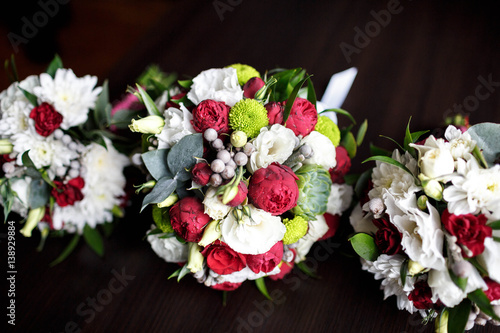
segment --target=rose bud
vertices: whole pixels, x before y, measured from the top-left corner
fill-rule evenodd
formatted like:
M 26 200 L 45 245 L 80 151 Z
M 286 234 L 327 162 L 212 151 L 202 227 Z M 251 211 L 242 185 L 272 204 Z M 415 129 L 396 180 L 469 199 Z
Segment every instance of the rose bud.
M 163 117 L 152 115 L 142 118 L 138 120 L 132 119 L 131 123 L 129 127 L 132 132 L 138 132 L 146 134 L 157 134 L 161 133 L 164 126 L 165 126 L 165 122 Z
M 255 273 L 263 272 L 268 273 L 275 269 L 275 267 L 279 265 L 282 259 L 283 255 L 283 243 L 280 241 L 273 245 L 268 252 L 262 254 L 254 255 L 247 255 L 246 259 L 248 267 Z
M 194 108 L 192 112 L 193 118 L 191 122 L 195 130 L 200 133 L 204 133 L 206 129 L 212 128 L 217 131 L 218 134 L 225 133 L 229 133 L 229 113 L 230 107 L 223 102 L 219 102 L 212 100 L 204 100 Z
M 422 186 L 426 195 L 438 201 L 441 201 L 443 197 L 443 187 L 440 182 L 434 179 L 429 179 L 421 173 L 418 178 L 422 181 Z
M 2 155 L 6 155 L 10 154 L 13 150 L 13 145 L 10 141 L 6 139 L 2 139 L 1 141 L 0 139 L 0 154 Z
M 175 202 L 177 202 L 179 198 L 177 194 L 173 193 L 163 201 L 157 204 L 158 207 L 161 208 L 168 207 L 172 206 Z
M 240 205 L 244 202 L 247 197 L 248 191 L 248 189 L 244 181 L 240 181 L 238 188 L 237 186 L 238 191 L 235 197 L 230 201 L 226 203 L 228 206 L 235 207 Z
M 318 120 L 318 116 L 317 111 L 313 104 L 308 100 L 303 98 L 297 97 L 294 101 L 291 109 L 290 114 L 286 122 L 285 126 L 293 131 L 296 136 L 302 135 L 304 137 L 314 130 L 316 124 Z
M 206 259 L 207 265 L 211 270 L 218 274 L 223 275 L 229 274 L 240 271 L 246 267 L 246 257 L 243 255 L 231 249 L 226 243 L 216 240 L 215 242 L 204 248 L 205 249 L 201 252 Z
M 270 102 L 265 105 L 265 106 L 269 120 L 269 125 L 278 124 L 282 125 L 283 123 L 283 107 L 281 103 L 275 102 Z
M 332 183 L 344 183 L 344 176 L 347 174 L 351 167 L 351 160 L 345 147 L 341 146 L 336 146 L 336 159 L 337 163 L 335 167 L 329 170 L 330 175 L 331 177 Z
M 202 186 L 203 186 L 207 185 L 210 180 L 210 178 L 213 173 L 211 168 L 208 163 L 204 162 L 200 163 L 196 163 L 191 172 L 192 174 L 192 180 L 196 183 Z
M 263 87 L 264 87 L 265 83 L 261 78 L 257 77 L 253 77 L 246 82 L 243 87 L 243 93 L 244 97 L 249 98 L 254 98 L 256 93 Z
M 202 254 L 201 253 L 201 248 L 198 244 L 189 242 L 191 243 L 188 243 L 189 250 L 188 251 L 188 257 L 187 268 L 193 273 L 195 273 L 202 270 L 203 268 L 203 264 L 204 258 Z
M 193 197 L 185 197 L 176 203 L 169 211 L 172 228 L 183 240 L 190 242 L 198 242 L 201 240 L 203 233 L 203 229 L 211 220 L 210 216 L 204 213 L 204 206 L 200 199 Z
M 275 215 L 280 215 L 296 206 L 299 194 L 299 189 L 296 182 L 298 178 L 289 167 L 277 163 L 273 163 L 266 168 L 261 168 L 256 171 L 250 179 L 248 191 L 249 200 L 256 207 Z

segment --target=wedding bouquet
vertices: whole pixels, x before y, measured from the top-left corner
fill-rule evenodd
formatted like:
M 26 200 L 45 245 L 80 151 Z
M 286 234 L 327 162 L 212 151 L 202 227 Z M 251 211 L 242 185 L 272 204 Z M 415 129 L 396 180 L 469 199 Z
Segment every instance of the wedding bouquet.
M 145 106 L 149 113 L 146 117 L 132 120 L 130 127 L 132 131 L 143 133 L 143 149 L 142 160 L 151 180 L 140 186 L 139 190 L 149 191 L 142 202 L 142 209 L 151 204 L 155 224 L 149 232 L 147 238 L 156 254 L 168 262 L 181 263 L 182 267 L 171 275 L 180 278 L 191 272 L 200 283 L 217 290 L 234 290 L 246 280 L 256 280 L 260 290 L 266 293 L 262 278 L 268 276 L 274 279 L 280 279 L 305 258 L 312 245 L 317 241 L 333 235 L 338 225 L 339 215 L 349 207 L 353 191 L 351 186 L 344 183 L 344 176 L 350 168 L 350 161 L 366 130 L 366 123 L 358 130 L 358 141 L 350 131 L 352 126 L 342 131 L 329 117 L 317 114 L 315 93 L 309 76 L 301 69 L 271 71 L 262 77 L 255 69 L 246 65 L 236 64 L 228 67 L 205 70 L 191 80 L 179 81 L 177 85 L 168 87 L 150 81 L 150 93 L 141 84 L 130 90 Z M 164 86 L 163 92 L 158 94 L 158 86 Z M 346 114 L 342 109 L 334 110 Z
M 397 298 L 397 306 L 412 313 L 420 311 L 425 323 L 436 317 L 436 332 L 462 332 L 473 327 L 475 323 L 483 325 L 487 322 L 500 326 L 500 165 L 498 164 L 500 124 L 483 123 L 461 130 L 453 126 L 447 127 L 443 138 L 437 138 L 432 135 L 421 141 L 417 141 L 426 131 L 411 133 L 408 125 L 403 147 L 399 146 L 390 156 L 373 156 L 367 160 L 377 161 L 369 177 L 367 197 L 353 210 L 350 220 L 356 233 L 350 240 L 357 253 L 361 256 L 362 268 L 375 275 L 375 279 L 382 280 L 381 285 L 385 298 L 395 294 Z
M 56 261 L 61 261 L 77 243 L 82 234 L 89 245 L 100 255 L 103 251 L 102 241 L 96 226 L 113 221 L 113 214 L 118 214 L 122 205 L 126 180 L 123 174 L 124 167 L 129 163 L 128 158 L 117 151 L 108 137 L 113 137 L 104 129 L 110 119 L 111 106 L 108 102 L 107 85 L 96 87 L 97 78 L 89 75 L 79 78 L 69 69 L 63 69 L 61 59 L 57 56 L 43 74 L 30 76 L 19 82 L 15 76 L 12 84 L 0 94 L 1 177 L 0 182 L 1 199 L 6 220 L 11 210 L 26 219 L 20 233 L 29 238 L 36 227 L 40 229 L 42 236 L 41 247 L 49 233 L 74 233 L 75 235 L 63 257 L 59 257 Z M 14 64 L 12 74 L 16 75 Z

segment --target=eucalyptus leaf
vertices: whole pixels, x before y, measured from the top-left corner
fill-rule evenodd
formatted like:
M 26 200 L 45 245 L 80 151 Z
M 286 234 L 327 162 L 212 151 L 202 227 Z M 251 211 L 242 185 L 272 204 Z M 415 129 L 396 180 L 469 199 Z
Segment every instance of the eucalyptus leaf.
M 500 317 L 497 316 L 488 298 L 482 289 L 477 289 L 467 295 L 468 299 L 470 300 L 478 306 L 480 310 L 486 314 L 487 315 L 498 321 L 500 321 Z
M 59 55 L 55 55 L 55 56 L 48 66 L 46 70 L 46 73 L 50 75 L 50 76 L 54 78 L 57 71 L 59 69 L 63 68 L 63 64 L 61 59 Z
M 367 119 L 365 119 L 362 124 L 361 124 L 357 133 L 356 140 L 357 146 L 360 146 L 362 143 L 366 134 L 368 126 L 368 122 Z
M 196 133 L 184 137 L 175 145 L 171 148 L 168 154 L 167 159 L 167 164 L 171 172 L 176 175 L 183 170 L 187 169 L 188 170 L 192 168 L 196 162 L 196 157 L 203 157 L 203 139 L 201 133 Z M 178 179 L 183 180 L 183 177 Z
M 374 261 L 379 257 L 379 252 L 373 237 L 365 233 L 358 233 L 349 239 L 353 248 L 358 255 L 364 259 L 370 261 Z
M 170 150 L 166 149 L 158 149 L 149 151 L 141 155 L 143 161 L 147 169 L 153 178 L 157 180 L 161 178 L 166 177 L 172 178 L 173 176 L 169 170 L 167 164 L 167 156 Z
M 177 184 L 177 180 L 166 177 L 162 177 L 164 178 L 159 179 L 152 191 L 145 196 L 142 203 L 141 212 L 148 204 L 155 203 L 159 203 L 163 201 L 175 191 Z
M 493 166 L 495 162 L 500 156 L 500 124 L 487 122 L 474 125 L 467 130 L 467 133 L 469 133 L 474 141 L 476 141 L 477 146 L 481 149 L 484 157 L 489 167 Z
M 356 139 L 355 139 L 353 134 L 349 131 L 343 136 L 340 144 L 347 150 L 348 154 L 351 159 L 354 158 L 357 152 L 357 148 Z
M 272 301 L 272 299 L 268 292 L 265 282 L 263 277 L 261 277 L 257 279 L 256 278 L 255 282 L 258 289 L 266 298 Z
M 104 252 L 104 246 L 103 242 L 102 237 L 98 231 L 97 229 L 91 228 L 87 223 L 84 227 L 83 232 L 83 236 L 86 242 L 94 252 L 100 256 L 103 256 Z
M 463 333 L 468 320 L 469 314 L 471 310 L 471 302 L 465 298 L 461 303 L 454 307 L 448 309 L 449 313 L 448 324 L 448 333 Z
M 50 268 L 60 263 L 66 259 L 73 251 L 76 247 L 80 239 L 80 235 L 76 232 L 73 237 L 61 254 L 53 261 L 49 264 Z
M 158 109 L 156 105 L 152 99 L 142 87 L 138 84 L 136 86 L 140 97 L 146 108 L 150 116 L 151 115 L 162 116 L 161 112 Z
M 30 184 L 30 189 L 28 202 L 30 209 L 34 209 L 45 206 L 48 203 L 50 195 L 50 190 L 48 185 L 43 179 L 39 178 L 40 179 L 33 179 Z

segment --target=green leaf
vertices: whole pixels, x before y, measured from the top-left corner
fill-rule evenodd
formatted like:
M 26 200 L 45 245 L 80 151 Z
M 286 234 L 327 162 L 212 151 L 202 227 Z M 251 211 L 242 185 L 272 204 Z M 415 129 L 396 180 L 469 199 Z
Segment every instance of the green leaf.
M 487 224 L 487 226 L 491 227 L 494 230 L 500 230 L 500 220 L 496 220 L 498 221 L 494 221 Z
M 370 261 L 375 261 L 379 255 L 379 252 L 373 237 L 365 233 L 358 233 L 349 239 L 353 248 L 358 255 L 364 259 Z
M 343 136 L 341 141 L 340 144 L 347 150 L 348 154 L 351 159 L 355 157 L 357 151 L 357 147 L 356 140 L 353 134 L 349 131 Z
M 269 294 L 263 277 L 256 279 L 255 282 L 258 289 L 266 298 L 272 301 L 272 299 Z
M 165 232 L 173 232 L 173 229 L 170 222 L 169 212 L 169 208 L 161 208 L 156 205 L 155 204 L 152 208 L 152 214 L 153 220 L 160 231 Z
M 438 316 L 435 321 L 435 333 L 448 333 L 448 329 L 447 331 L 448 326 L 449 310 L 448 308 L 444 308 Z
M 6 179 L 1 181 L 0 190 L 0 194 L 2 198 L 3 202 L 4 223 L 7 222 L 8 215 L 9 215 L 12 208 L 13 203 L 15 199 L 16 195 L 12 190 L 9 179 Z
M 366 134 L 368 126 L 368 122 L 367 119 L 365 119 L 362 124 L 361 124 L 357 133 L 356 140 L 357 145 L 360 146 L 362 143 Z
M 467 258 L 467 261 L 469 261 L 482 275 L 487 276 L 488 276 L 488 273 L 485 268 L 483 268 L 479 262 L 478 262 L 476 257 L 470 257 L 472 258 Z
M 372 169 L 370 169 L 363 172 L 358 179 L 354 188 L 354 191 L 358 199 L 361 199 L 364 194 L 364 190 L 368 187 L 368 183 L 371 178 Z
M 468 320 L 469 314 L 471 310 L 471 302 L 466 299 L 456 306 L 448 309 L 449 313 L 448 324 L 448 333 L 463 333 Z
M 424 131 L 420 131 L 411 133 L 412 139 L 412 143 L 414 143 L 418 141 L 422 135 L 423 135 L 429 132 L 429 130 L 422 130 Z
M 494 241 L 499 242 L 500 242 L 500 237 L 494 236 L 492 237 Z
M 154 102 L 151 98 L 142 87 L 138 84 L 136 85 L 139 95 L 140 99 L 141 99 L 145 106 L 150 116 L 151 115 L 162 116 L 161 112 L 158 109 Z
M 58 54 L 54 58 L 48 66 L 46 70 L 46 73 L 50 75 L 50 76 L 54 78 L 57 71 L 59 69 L 63 68 L 63 64 L 61 59 Z
M 356 122 L 353 116 L 347 111 L 343 109 L 339 108 L 330 108 L 332 109 L 327 109 L 321 112 L 321 113 L 330 112 L 334 112 L 341 115 L 345 116 L 349 118 L 353 124 L 356 124 Z
M 384 156 L 372 156 L 362 162 L 363 163 L 370 161 L 379 161 L 393 165 L 407 172 L 414 177 L 416 184 L 419 184 L 419 181 L 407 167 L 401 163 L 390 157 Z
M 307 93 L 307 100 L 309 100 L 316 108 L 317 100 L 316 93 L 313 85 L 312 80 L 308 79 L 307 82 L 308 82 Z
M 91 228 L 87 223 L 84 227 L 83 232 L 83 236 L 87 244 L 91 247 L 94 252 L 100 256 L 103 256 L 104 252 L 104 246 L 103 242 L 102 237 L 98 231 L 97 229 Z
M 111 117 L 110 125 L 114 125 L 118 128 L 122 129 L 123 128 L 127 128 L 128 126 L 131 122 L 131 120 L 138 117 L 140 113 L 140 111 L 136 110 L 122 109 L 117 111 L 116 111 L 114 115 Z
M 33 179 L 30 184 L 30 189 L 28 202 L 30 209 L 34 209 L 45 206 L 49 202 L 50 192 L 48 184 L 42 179 Z
M 387 139 L 391 141 L 397 145 L 400 150 L 404 150 L 404 148 L 395 140 L 389 137 L 382 135 L 379 136 L 386 139 Z
M 392 152 L 390 151 L 376 146 L 371 143 L 370 144 L 370 151 L 371 155 L 377 155 L 386 156 L 390 157 L 392 154 Z
M 182 87 L 186 89 L 189 89 L 193 83 L 193 81 L 191 80 L 178 80 L 178 84 Z
M 488 298 L 482 289 L 477 289 L 467 295 L 468 299 L 470 300 L 477 305 L 482 312 L 496 320 L 500 321 L 500 317 L 497 316 Z
M 468 129 L 467 133 L 469 133 L 474 141 L 476 141 L 477 147 L 482 150 L 482 154 L 488 165 L 490 168 L 494 165 L 496 160 L 500 157 L 500 124 L 487 122 L 483 123 L 477 124 Z
M 17 82 L 19 81 L 18 74 L 15 61 L 14 54 L 11 54 L 10 63 L 8 59 L 5 60 L 4 67 L 7 74 L 8 78 L 11 83 Z
M 21 90 L 21 91 L 31 104 L 35 107 L 39 105 L 38 102 L 38 98 L 33 94 L 24 89 L 19 86 L 18 85 L 18 89 Z
M 169 170 L 167 166 L 167 157 L 170 149 L 157 149 L 155 150 L 149 151 L 141 155 L 143 161 L 148 171 L 155 180 L 157 180 L 161 178 L 166 177 L 172 178 L 173 176 Z
M 414 155 L 415 149 L 409 146 L 410 143 L 413 143 L 412 136 L 410 130 L 411 115 L 410 117 L 406 128 L 404 140 L 404 144 L 403 146 L 404 150 L 408 151 L 413 155 Z
M 160 178 L 150 193 L 144 197 L 142 204 L 141 211 L 150 203 L 159 203 L 165 200 L 169 196 L 173 193 L 177 185 L 177 180 L 166 177 Z
M 157 228 L 155 229 L 154 229 L 150 231 L 146 234 L 146 237 L 152 235 L 153 235 L 163 234 L 163 231 L 161 229 Z
M 203 157 L 203 139 L 201 133 L 196 133 L 184 137 L 175 145 L 171 148 L 168 154 L 167 159 L 167 163 L 168 167 L 172 173 L 176 175 L 183 170 L 188 170 L 192 168 L 196 162 L 196 157 Z M 183 178 L 178 178 L 181 180 Z
M 95 121 L 97 125 L 100 128 L 107 126 L 111 121 L 111 105 L 109 102 L 109 95 L 108 82 L 109 81 L 105 80 L 102 86 L 102 90 L 98 97 L 96 101 L 94 112 Z
M 448 269 L 451 280 L 455 283 L 455 285 L 458 287 L 462 290 L 464 291 L 466 290 L 468 278 L 467 277 L 463 278 L 457 276 L 453 271 L 454 270 Z
M 316 272 L 312 270 L 303 263 L 305 262 L 299 262 L 295 264 L 302 272 L 310 277 L 318 279 L 319 277 L 316 273 Z
M 178 282 L 186 275 L 191 271 L 187 268 L 187 263 L 181 268 L 180 268 L 170 275 L 168 278 L 169 279 L 176 277 Z
M 294 87 L 287 100 L 286 103 L 283 114 L 283 123 L 287 123 L 286 122 L 290 114 L 291 109 L 293 105 L 299 91 L 302 87 L 302 85 L 312 76 L 307 76 L 306 78 L 302 80 Z
M 76 232 L 70 242 L 60 255 L 53 261 L 48 266 L 52 267 L 60 263 L 66 259 L 73 251 L 78 243 L 80 238 L 80 235 Z
M 400 270 L 400 272 L 402 285 L 403 289 L 406 283 L 406 279 L 408 272 L 409 259 L 405 259 L 402 264 Z

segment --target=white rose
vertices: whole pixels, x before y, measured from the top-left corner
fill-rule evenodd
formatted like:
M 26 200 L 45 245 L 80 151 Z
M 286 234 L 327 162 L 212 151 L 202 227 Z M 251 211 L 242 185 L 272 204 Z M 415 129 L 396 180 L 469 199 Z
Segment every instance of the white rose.
M 270 250 L 273 245 L 277 242 L 283 239 L 286 229 L 280 218 L 262 210 L 256 208 L 251 205 L 247 205 L 250 209 L 250 214 L 251 218 L 243 214 L 241 221 L 237 221 L 233 214 L 228 214 L 226 218 L 221 222 L 221 228 L 223 240 L 230 247 L 235 251 L 244 254 L 262 254 Z
M 204 212 L 208 215 L 214 220 L 220 220 L 224 218 L 229 212 L 231 208 L 230 206 L 223 204 L 216 193 L 217 192 L 216 188 L 210 187 L 207 191 L 204 198 L 203 203 L 205 208 Z
M 449 150 L 445 149 L 433 149 L 426 151 L 420 159 L 419 163 L 422 173 L 426 176 L 430 178 L 436 178 L 447 175 L 453 173 L 455 165 L 453 157 Z
M 274 162 L 277 162 L 283 164 L 293 152 L 295 139 L 295 135 L 292 130 L 278 124 L 273 124 L 270 129 L 263 127 L 257 137 L 252 143 L 256 150 L 251 156 L 247 165 L 247 167 L 251 173 L 255 172 L 258 168 L 265 168 Z
M 308 222 L 309 226 L 308 230 L 305 236 L 299 239 L 295 248 L 296 252 L 295 262 L 298 263 L 306 259 L 306 256 L 313 244 L 320 238 L 327 233 L 329 228 L 323 215 L 316 216 L 316 220 L 312 220 Z
M 322 134 L 316 131 L 312 131 L 311 133 L 302 139 L 301 144 L 308 144 L 311 148 L 313 152 L 313 156 L 303 161 L 304 164 L 312 164 L 319 165 L 328 170 L 336 166 L 336 152 L 335 147 L 331 141 L 331 140 Z
M 167 262 L 186 262 L 188 259 L 188 245 L 182 243 L 178 241 L 176 237 L 159 238 L 162 234 L 156 235 L 151 235 L 147 237 L 148 242 L 150 243 L 153 250 L 156 254 Z
M 327 208 L 326 212 L 333 215 L 341 214 L 343 212 L 350 206 L 352 200 L 353 190 L 352 186 L 345 184 L 332 184 L 329 198 L 328 199 Z
M 202 101 L 208 99 L 225 102 L 229 106 L 234 106 L 237 102 L 243 98 L 243 91 L 238 82 L 236 69 L 232 68 L 215 68 L 213 69 L 205 70 L 193 79 L 193 83 L 190 90 L 187 95 L 187 98 L 197 105 Z
M 177 143 L 185 136 L 195 133 L 195 131 L 192 126 L 191 121 L 193 118 L 191 113 L 182 103 L 179 109 L 171 107 L 164 111 L 164 115 L 165 121 L 164 126 L 160 134 L 157 135 L 158 141 L 159 139 L 158 146 L 159 149 L 166 149 L 171 147 Z

